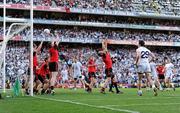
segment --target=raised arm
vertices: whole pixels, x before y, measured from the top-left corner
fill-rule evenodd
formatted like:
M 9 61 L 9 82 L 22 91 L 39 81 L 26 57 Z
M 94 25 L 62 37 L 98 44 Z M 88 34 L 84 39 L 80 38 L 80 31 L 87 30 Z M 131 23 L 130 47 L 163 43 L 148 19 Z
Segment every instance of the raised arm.
M 43 43 L 43 41 L 42 41 L 36 50 L 36 52 L 39 52 L 41 50 Z
M 107 40 L 103 40 L 102 43 L 102 48 L 104 52 L 105 52 L 109 51 L 107 49 Z

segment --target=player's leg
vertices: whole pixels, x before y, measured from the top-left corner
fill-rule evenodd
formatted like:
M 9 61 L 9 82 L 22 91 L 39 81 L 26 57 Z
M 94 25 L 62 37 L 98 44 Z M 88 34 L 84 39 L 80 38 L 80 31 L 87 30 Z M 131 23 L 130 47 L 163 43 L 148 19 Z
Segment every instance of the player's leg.
M 104 84 L 101 89 L 101 93 L 105 93 L 105 89 L 111 81 L 111 77 L 107 77 L 104 83 Z
M 100 92 L 104 94 L 105 94 L 105 89 L 109 84 L 111 81 L 111 79 L 110 70 L 108 69 L 105 70 L 106 78 L 104 85 L 102 87 Z
M 40 75 L 38 75 L 38 79 L 37 83 L 38 85 L 37 86 L 37 90 L 38 94 L 41 94 L 42 89 L 44 82 L 44 78 Z
M 138 89 L 138 95 L 141 96 L 142 96 L 141 84 L 143 75 L 143 73 L 138 73 L 138 85 L 137 83 Z
M 41 93 L 42 94 L 43 94 L 48 90 L 50 83 L 49 85 L 49 81 L 50 80 L 46 79 L 45 78 L 43 87 Z
M 29 88 L 30 84 L 29 86 L 30 78 L 30 74 L 28 72 L 27 78 L 25 82 L 25 92 L 28 96 L 29 94 Z
M 167 76 L 166 75 L 165 80 L 167 90 L 170 90 L 170 86 L 171 86 L 170 82 L 170 78 L 171 77 Z
M 77 89 L 77 85 L 78 79 L 77 77 L 74 77 L 73 83 L 74 85 L 73 89 L 76 90 Z
M 49 69 L 51 74 L 50 85 L 51 93 L 54 94 L 55 93 L 54 88 L 56 81 L 56 80 L 58 73 L 58 64 L 56 62 L 53 62 L 49 63 Z
M 157 76 L 154 78 L 154 80 L 156 85 L 159 89 L 161 92 L 163 89 Z
M 91 90 L 93 88 L 96 82 L 95 77 L 96 76 L 95 73 L 89 73 L 90 86 Z
M 122 94 L 123 92 L 118 89 L 118 86 L 114 76 L 112 76 L 111 79 L 112 83 L 116 90 L 116 94 Z
M 148 73 L 145 73 L 147 80 L 150 84 L 151 85 L 154 92 L 154 96 L 157 96 L 158 95 L 156 86 L 155 85 L 151 77 L 151 73 L 147 72 Z

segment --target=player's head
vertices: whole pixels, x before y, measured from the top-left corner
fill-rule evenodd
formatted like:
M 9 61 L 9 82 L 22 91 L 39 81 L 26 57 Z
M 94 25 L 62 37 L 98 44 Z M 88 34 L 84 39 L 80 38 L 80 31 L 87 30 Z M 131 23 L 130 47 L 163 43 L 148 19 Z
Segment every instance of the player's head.
M 77 61 L 77 57 L 75 55 L 74 60 L 75 64 Z
M 48 58 L 47 57 L 43 60 L 46 62 L 48 62 Z
M 54 49 L 56 49 L 57 51 L 58 47 L 58 46 L 56 42 L 54 42 L 54 47 L 53 45 Z
M 145 42 L 143 40 L 139 40 L 139 46 L 145 46 Z
M 170 63 L 170 59 L 168 57 L 164 57 L 164 62 L 165 64 Z
M 95 59 L 94 58 L 92 54 L 89 58 L 91 60 Z

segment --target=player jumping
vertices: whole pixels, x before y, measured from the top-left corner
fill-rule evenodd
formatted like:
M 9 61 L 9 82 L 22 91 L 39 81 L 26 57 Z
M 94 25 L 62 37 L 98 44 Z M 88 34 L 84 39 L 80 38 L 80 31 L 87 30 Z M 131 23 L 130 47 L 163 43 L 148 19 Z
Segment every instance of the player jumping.
M 54 94 L 55 93 L 54 88 L 56 80 L 58 73 L 58 65 L 59 57 L 58 48 L 59 42 L 54 42 L 54 40 L 51 44 L 51 48 L 49 50 L 50 59 L 49 57 L 50 60 L 49 63 L 50 79 L 50 84 L 51 94 Z
M 106 79 L 104 84 L 101 89 L 101 93 L 105 94 L 105 89 L 108 85 L 108 84 L 112 82 L 112 83 L 114 86 L 116 90 L 117 95 L 118 94 L 123 92 L 119 91 L 117 84 L 117 83 L 114 78 L 114 75 L 112 69 L 112 62 L 110 54 L 107 49 L 107 41 L 106 40 L 102 42 L 102 48 L 103 50 L 98 53 L 102 56 L 103 61 L 105 65 L 105 69 Z

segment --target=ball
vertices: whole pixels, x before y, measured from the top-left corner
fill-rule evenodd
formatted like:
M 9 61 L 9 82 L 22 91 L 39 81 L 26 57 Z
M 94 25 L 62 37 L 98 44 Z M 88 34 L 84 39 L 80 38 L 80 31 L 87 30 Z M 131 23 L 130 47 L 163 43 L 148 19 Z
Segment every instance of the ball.
M 48 34 L 50 34 L 50 30 L 48 29 L 44 29 L 44 32 Z

